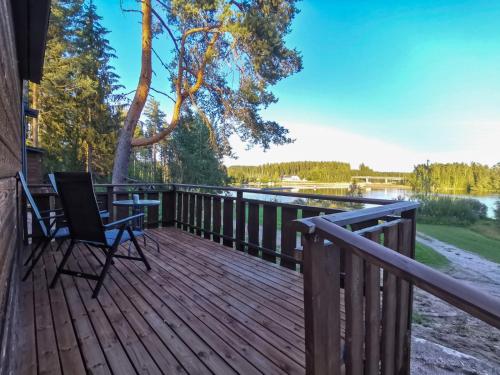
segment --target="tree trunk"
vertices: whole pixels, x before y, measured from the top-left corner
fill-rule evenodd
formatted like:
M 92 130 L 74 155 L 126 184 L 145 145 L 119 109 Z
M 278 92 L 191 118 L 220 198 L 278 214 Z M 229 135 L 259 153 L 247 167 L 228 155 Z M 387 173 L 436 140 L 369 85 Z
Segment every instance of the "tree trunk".
M 131 144 L 135 129 L 147 99 L 150 87 L 152 73 L 151 56 L 152 46 L 151 19 L 152 15 L 151 8 L 151 0 L 142 0 L 142 46 L 141 73 L 137 89 L 125 120 L 124 125 L 120 133 L 114 161 L 112 183 L 117 184 L 125 183 L 128 172 L 131 148 Z

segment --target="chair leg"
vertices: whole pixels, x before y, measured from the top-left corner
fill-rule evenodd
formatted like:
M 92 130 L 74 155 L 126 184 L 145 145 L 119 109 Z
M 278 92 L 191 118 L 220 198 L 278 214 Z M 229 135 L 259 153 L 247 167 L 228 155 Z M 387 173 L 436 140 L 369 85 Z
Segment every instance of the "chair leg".
M 85 243 L 84 246 L 85 244 L 85 246 L 91 254 L 97 261 L 102 267 L 103 265 L 103 264 L 101 260 L 99 258 L 90 247 L 89 245 Z M 106 256 L 106 253 L 105 254 Z
M 34 249 L 33 249 L 28 257 L 24 263 L 24 266 L 26 266 L 33 257 L 36 252 L 40 246 L 44 241 L 44 239 L 40 239 L 37 243 Z
M 129 234 L 132 241 L 133 242 L 140 257 L 146 266 L 147 270 L 151 270 L 151 269 L 150 265 L 145 256 L 141 248 L 140 247 L 138 242 L 132 230 L 128 229 Z
M 55 251 L 56 252 L 58 252 L 61 248 L 63 244 L 63 243 L 67 240 L 64 239 L 60 240 L 58 245 Z
M 54 287 L 60 275 L 62 270 L 63 270 L 66 263 L 70 256 L 75 245 L 75 241 L 71 241 L 71 242 L 66 251 L 61 262 L 57 268 L 56 273 L 53 278 L 50 285 L 50 289 Z
M 36 265 L 39 260 L 43 254 L 48 245 L 50 244 L 51 240 L 52 239 L 46 239 L 43 244 L 38 254 L 34 257 L 31 265 L 27 271 L 26 272 L 22 279 L 22 281 L 25 281 Z
M 113 261 L 113 256 L 116 251 L 116 248 L 111 248 L 106 256 L 106 260 L 96 285 L 93 291 L 92 298 L 96 298 L 102 286 L 105 277 Z

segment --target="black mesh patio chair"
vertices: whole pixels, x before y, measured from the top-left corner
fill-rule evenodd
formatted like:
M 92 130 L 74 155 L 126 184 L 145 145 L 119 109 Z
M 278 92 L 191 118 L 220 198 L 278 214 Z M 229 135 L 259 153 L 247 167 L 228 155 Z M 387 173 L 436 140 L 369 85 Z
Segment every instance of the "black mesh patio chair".
M 152 269 L 139 245 L 136 237 L 143 235 L 142 231 L 132 229 L 133 222 L 144 215 L 142 213 L 118 220 L 108 224 L 103 224 L 94 192 L 92 180 L 89 173 L 77 172 L 55 173 L 55 178 L 61 201 L 65 214 L 69 230 L 70 244 L 65 252 L 50 286 L 54 287 L 60 275 L 65 274 L 98 281 L 91 297 L 96 298 L 109 268 L 113 262 L 113 258 L 121 258 L 143 262 L 148 270 Z M 91 247 L 99 248 L 105 252 L 105 260 L 99 275 L 85 273 L 64 268 L 75 245 L 80 243 L 86 245 L 91 252 Z M 131 240 L 139 256 L 131 256 L 118 254 L 120 245 Z
M 49 181 L 55 193 L 59 195 L 59 194 L 56 182 L 55 177 L 53 173 L 49 173 L 51 174 L 48 174 Z M 109 219 L 110 217 L 110 213 L 106 210 L 100 210 L 99 212 L 102 219 Z
M 24 263 L 26 266 L 31 260 L 31 264 L 21 280 L 25 281 L 45 251 L 54 239 L 58 240 L 59 244 L 57 249 L 58 251 L 65 239 L 69 238 L 69 230 L 65 223 L 62 209 L 59 209 L 40 211 L 30 191 L 26 180 L 22 172 L 18 172 L 18 179 L 21 184 L 24 194 L 31 207 L 32 217 L 32 223 L 38 226 L 40 233 L 40 238 L 36 245 L 32 250 L 30 254 Z

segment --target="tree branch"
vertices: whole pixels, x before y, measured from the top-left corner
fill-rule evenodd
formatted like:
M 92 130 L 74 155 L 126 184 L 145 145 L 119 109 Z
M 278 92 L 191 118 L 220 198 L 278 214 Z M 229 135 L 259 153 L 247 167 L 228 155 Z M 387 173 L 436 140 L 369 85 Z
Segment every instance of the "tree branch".
M 189 89 L 188 94 L 191 95 L 197 91 L 198 91 L 201 86 L 203 82 L 206 67 L 210 53 L 212 50 L 220 34 L 216 32 L 212 37 L 211 41 L 210 41 L 204 54 L 203 60 L 201 65 L 196 75 L 197 79 L 195 84 Z
M 171 74 L 172 74 L 172 71 L 170 69 L 164 62 L 154 48 L 152 48 L 152 50 L 154 54 L 158 59 L 163 67 Z
M 209 132 L 209 135 L 210 143 L 213 149 L 218 150 L 217 141 L 214 130 L 210 121 L 206 115 L 199 107 L 197 104 L 193 94 L 189 93 L 190 100 L 191 102 L 197 113 L 198 113 Z
M 171 100 L 175 103 L 176 101 L 173 97 L 166 93 L 162 91 L 156 89 L 152 87 L 150 87 L 151 90 L 157 93 L 165 96 Z
M 166 29 L 172 40 L 178 53 L 180 52 L 180 50 L 178 45 L 178 41 L 175 37 L 171 29 L 170 28 L 160 15 L 153 9 L 152 8 L 152 12 L 160 22 L 165 29 Z

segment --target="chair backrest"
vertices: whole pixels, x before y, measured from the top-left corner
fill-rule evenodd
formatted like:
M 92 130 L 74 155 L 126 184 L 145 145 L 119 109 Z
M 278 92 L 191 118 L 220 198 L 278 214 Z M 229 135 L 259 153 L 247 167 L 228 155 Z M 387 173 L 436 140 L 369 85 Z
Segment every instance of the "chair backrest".
M 103 224 L 100 215 L 91 177 L 90 173 L 80 172 L 55 172 L 55 179 L 61 201 L 68 224 L 70 236 L 73 240 L 85 241 L 102 244 L 106 243 Z
M 22 172 L 18 172 L 19 182 L 20 180 L 24 194 L 30 205 L 32 210 L 32 218 L 34 218 L 42 233 L 46 237 L 50 236 L 49 235 L 47 227 L 43 219 L 36 203 L 30 191 L 25 177 Z
M 53 173 L 49 173 L 51 174 L 48 174 L 49 181 L 53 189 L 56 194 L 59 194 L 58 191 L 56 182 L 55 177 Z

